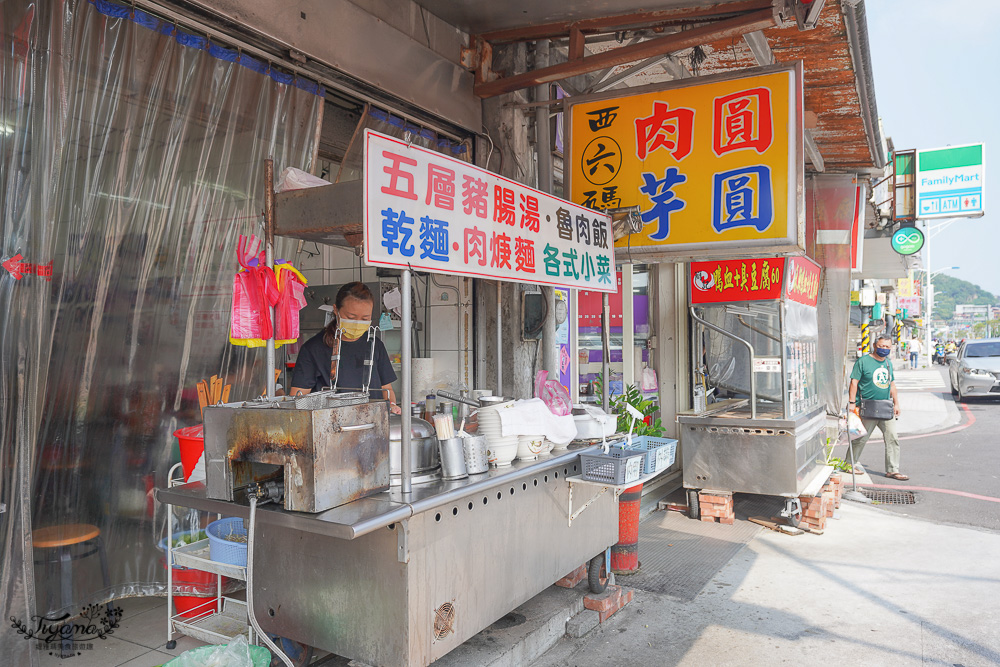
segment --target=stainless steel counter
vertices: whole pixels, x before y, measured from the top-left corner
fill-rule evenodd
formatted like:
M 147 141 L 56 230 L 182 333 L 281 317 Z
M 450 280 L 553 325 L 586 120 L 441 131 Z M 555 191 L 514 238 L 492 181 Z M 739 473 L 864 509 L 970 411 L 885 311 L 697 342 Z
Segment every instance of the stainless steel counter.
M 316 514 L 287 511 L 274 505 L 259 505 L 257 519 L 260 523 L 286 527 L 312 533 L 350 540 L 406 519 L 414 515 L 463 498 L 530 478 L 537 473 L 562 465 L 565 471 L 552 473 L 568 476 L 579 474 L 579 453 L 592 451 L 597 447 L 578 447 L 540 456 L 536 461 L 516 461 L 509 467 L 491 468 L 488 472 L 462 479 L 449 481 L 440 480 L 413 486 L 411 493 L 404 495 L 398 487 Z M 201 481 L 170 488 L 157 488 L 156 498 L 163 503 L 248 519 L 250 507 L 236 503 L 207 497 L 205 484 Z
M 258 508 L 254 555 L 254 613 L 264 630 L 378 667 L 425 667 L 618 541 L 618 510 L 615 494 L 602 494 L 568 526 L 571 486 L 566 480 L 580 473 L 579 453 L 594 447 L 581 447 L 464 479 L 415 485 L 407 496 L 397 488 L 317 514 L 291 512 L 269 505 Z M 197 483 L 156 491 L 161 502 L 247 518 L 249 507 L 206 497 L 204 484 Z

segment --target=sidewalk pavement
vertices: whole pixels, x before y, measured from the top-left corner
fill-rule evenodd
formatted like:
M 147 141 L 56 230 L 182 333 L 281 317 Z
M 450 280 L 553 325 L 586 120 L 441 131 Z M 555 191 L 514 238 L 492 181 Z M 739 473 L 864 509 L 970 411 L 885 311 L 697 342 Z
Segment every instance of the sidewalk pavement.
M 725 566 L 693 601 L 687 602 L 662 594 L 639 592 L 631 604 L 582 639 L 564 639 L 532 665 L 536 667 L 756 665 L 837 663 L 844 665 L 960 665 L 968 667 L 1000 664 L 1000 534 L 904 517 L 845 501 L 840 510 L 841 520 L 828 522 L 825 534 L 791 536 L 764 530 Z M 626 576 L 618 581 L 627 587 Z

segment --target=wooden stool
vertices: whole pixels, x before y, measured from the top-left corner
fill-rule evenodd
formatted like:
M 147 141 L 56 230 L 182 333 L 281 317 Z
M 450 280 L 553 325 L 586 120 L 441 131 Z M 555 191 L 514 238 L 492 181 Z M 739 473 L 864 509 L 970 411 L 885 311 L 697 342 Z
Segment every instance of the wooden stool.
M 106 552 L 99 528 L 89 524 L 67 524 L 40 528 L 32 531 L 32 541 L 34 549 L 55 551 L 43 560 L 36 560 L 35 564 L 48 565 L 59 563 L 60 567 L 60 592 L 61 604 L 72 616 L 73 594 L 73 561 L 88 557 L 96 553 L 99 555 L 104 588 L 111 586 Z M 69 637 L 61 637 L 64 657 L 70 655 L 73 639 L 72 633 Z M 109 601 L 108 605 L 109 611 L 113 608 Z

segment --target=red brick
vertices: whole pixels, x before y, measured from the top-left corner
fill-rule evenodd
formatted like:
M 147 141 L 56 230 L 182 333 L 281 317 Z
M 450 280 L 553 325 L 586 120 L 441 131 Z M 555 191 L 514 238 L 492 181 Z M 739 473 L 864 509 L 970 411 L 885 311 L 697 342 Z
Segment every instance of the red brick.
M 599 612 L 599 622 L 602 623 L 619 610 L 629 603 L 630 603 L 633 598 L 633 593 L 632 589 L 627 591 L 623 591 L 615 608 L 605 611 Z
M 726 524 L 729 525 L 733 525 L 735 520 L 735 516 L 729 516 L 725 517 L 720 517 L 720 523 Z
M 600 612 L 613 611 L 620 608 L 621 596 L 621 590 L 620 586 L 614 585 L 609 585 L 603 593 L 595 595 L 591 594 L 584 597 L 584 608 Z
M 555 585 L 566 588 L 574 588 L 582 581 L 587 578 L 587 570 L 585 566 L 580 566 L 564 577 L 556 582 Z
M 711 516 L 705 515 L 703 512 L 700 517 L 701 522 L 702 521 L 709 522 L 714 522 L 715 518 Z

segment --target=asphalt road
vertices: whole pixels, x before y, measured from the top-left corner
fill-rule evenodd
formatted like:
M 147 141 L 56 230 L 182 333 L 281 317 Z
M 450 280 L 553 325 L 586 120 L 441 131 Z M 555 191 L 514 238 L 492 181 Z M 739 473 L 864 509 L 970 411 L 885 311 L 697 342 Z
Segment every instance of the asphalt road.
M 991 497 L 1000 501 L 1000 398 L 970 399 L 958 406 L 962 411 L 964 426 L 974 417 L 975 422 L 966 428 L 945 434 L 901 438 L 900 470 L 911 477 L 906 483 L 887 479 L 880 474 L 884 469 L 884 447 L 881 442 L 868 443 L 860 461 L 870 473 L 874 484 L 896 484 L 900 486 L 925 487 Z M 915 490 L 916 503 L 912 505 L 881 504 L 887 511 L 949 523 L 1000 531 L 1000 503 L 937 491 Z M 942 375 L 946 387 L 951 387 L 946 368 L 934 366 Z M 947 400 L 954 400 L 950 392 L 936 392 Z

